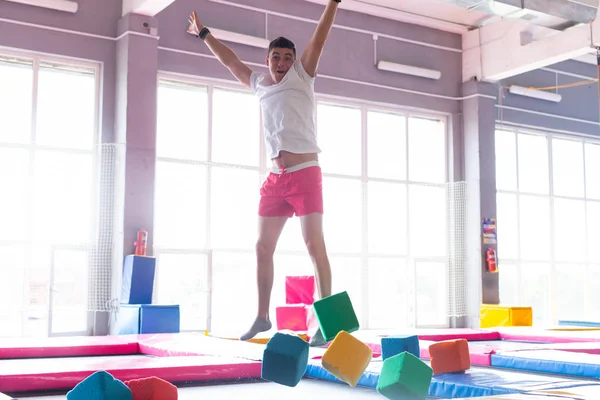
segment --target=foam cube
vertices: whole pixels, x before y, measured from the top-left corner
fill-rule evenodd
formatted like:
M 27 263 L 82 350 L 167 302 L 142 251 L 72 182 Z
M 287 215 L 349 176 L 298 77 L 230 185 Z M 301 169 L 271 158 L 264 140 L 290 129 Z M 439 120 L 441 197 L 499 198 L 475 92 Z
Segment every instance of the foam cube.
M 300 304 L 294 305 L 285 305 L 276 308 L 276 321 L 278 330 L 304 331 L 308 331 L 308 312 L 309 310 L 307 306 Z
M 139 379 L 129 380 L 124 382 L 125 384 L 132 392 L 133 400 L 178 400 L 178 388 L 171 383 L 157 377 L 151 377 Z
M 356 332 L 360 326 L 352 304 L 347 292 L 345 291 L 317 301 L 312 305 L 323 336 L 326 342 L 333 340 L 342 330 L 348 333 Z
M 261 377 L 266 380 L 280 384 L 285 386 L 294 387 L 298 384 L 304 375 L 308 366 L 309 348 L 308 342 L 295 335 L 276 332 L 266 345 L 263 355 Z
M 285 281 L 286 299 L 286 304 L 302 304 L 311 305 L 314 303 L 315 287 L 315 280 L 314 276 L 287 276 Z
M 417 335 L 411 335 L 407 336 L 394 336 L 384 337 L 381 339 L 382 359 L 386 361 L 386 359 L 404 352 L 408 352 L 414 355 L 415 357 L 420 358 L 420 343 Z
M 356 386 L 372 359 L 372 350 L 364 343 L 346 331 L 340 331 L 334 339 L 323 355 L 321 360 L 323 368 L 340 380 L 344 381 L 352 387 Z
M 455 340 L 450 340 L 434 343 L 429 346 L 430 359 L 430 363 L 435 375 L 450 373 L 462 372 L 468 370 L 471 366 L 468 342 L 464 339 L 459 339 Z
M 109 373 L 105 371 L 97 371 L 82 381 L 67 393 L 66 400 L 133 400 L 132 393 L 130 389 L 121 381 L 116 379 Z
M 123 269 L 121 295 L 121 302 L 127 304 L 151 304 L 154 285 L 156 263 L 156 259 L 153 257 L 131 255 L 127 255 L 124 262 Z
M 408 352 L 404 352 L 389 358 L 384 361 L 376 389 L 378 393 L 389 399 L 398 399 L 425 400 L 428 396 L 433 373 L 432 369 L 419 358 Z

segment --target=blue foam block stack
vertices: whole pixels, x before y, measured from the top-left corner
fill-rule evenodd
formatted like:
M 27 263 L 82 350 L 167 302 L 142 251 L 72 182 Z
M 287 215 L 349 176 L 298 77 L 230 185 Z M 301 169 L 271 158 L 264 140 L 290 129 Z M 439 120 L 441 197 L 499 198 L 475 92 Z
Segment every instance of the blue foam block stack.
M 384 360 L 404 352 L 407 352 L 420 359 L 420 345 L 418 336 L 414 335 L 409 336 L 394 336 L 384 337 L 381 339 L 382 359 Z
M 178 333 L 180 330 L 180 310 L 179 305 L 137 305 L 121 304 L 117 324 L 117 334 L 122 335 L 130 334 L 171 333 Z
M 89 376 L 74 387 L 66 396 L 67 400 L 133 400 L 133 396 L 131 390 L 121 381 L 116 379 L 109 373 L 105 371 L 98 371 Z
M 111 333 L 119 335 L 132 334 L 143 334 L 176 333 L 180 332 L 180 305 L 164 305 L 152 304 L 156 264 L 156 258 L 145 256 L 128 255 L 124 261 L 120 306 Z
M 262 367 L 262 371 L 261 375 L 263 379 L 290 387 L 296 387 L 304 375 L 307 369 L 309 353 L 309 343 L 297 336 L 278 332 L 268 342 L 263 354 Z

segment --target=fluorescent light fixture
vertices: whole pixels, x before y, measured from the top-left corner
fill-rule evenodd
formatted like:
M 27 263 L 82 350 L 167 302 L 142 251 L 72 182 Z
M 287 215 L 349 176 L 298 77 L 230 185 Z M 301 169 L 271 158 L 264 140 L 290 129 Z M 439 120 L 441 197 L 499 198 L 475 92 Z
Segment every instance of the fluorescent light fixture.
M 437 80 L 441 78 L 441 71 L 427 69 L 406 65 L 385 61 L 379 61 L 377 65 L 377 69 L 381 70 L 416 76 L 431 79 Z
M 247 35 L 237 33 L 213 28 L 209 28 L 214 37 L 220 40 L 232 42 L 260 48 L 269 49 L 270 41 L 266 39 Z
M 78 3 L 73 1 L 65 0 L 6 0 L 8 1 L 28 5 L 45 8 L 72 13 L 76 13 L 78 9 Z
M 513 85 L 509 88 L 510 93 L 514 94 L 548 101 L 558 103 L 561 101 L 562 97 L 560 94 L 545 91 L 541 90 L 537 90 L 520 86 Z

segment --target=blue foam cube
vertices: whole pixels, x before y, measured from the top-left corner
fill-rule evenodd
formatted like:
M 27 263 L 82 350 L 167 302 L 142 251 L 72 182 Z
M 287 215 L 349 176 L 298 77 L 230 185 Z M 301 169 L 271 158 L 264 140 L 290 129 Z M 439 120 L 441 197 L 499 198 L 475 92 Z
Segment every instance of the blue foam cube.
M 404 352 L 407 352 L 420 359 L 420 345 L 418 335 L 410 335 L 408 336 L 396 336 L 384 337 L 381 339 L 382 359 L 384 360 Z
M 290 387 L 295 387 L 300 381 L 304 375 L 308 366 L 309 348 L 308 342 L 295 335 L 281 333 L 277 332 L 268 342 L 263 354 L 261 377 L 266 380 Z
M 89 376 L 78 384 L 71 390 L 67 394 L 67 400 L 133 400 L 133 396 L 131 390 L 121 381 L 116 379 L 109 373 L 105 371 L 98 371 Z
M 153 285 L 155 276 L 156 260 L 154 257 L 128 255 L 125 259 L 123 271 L 121 294 L 121 303 L 130 304 L 152 304 Z

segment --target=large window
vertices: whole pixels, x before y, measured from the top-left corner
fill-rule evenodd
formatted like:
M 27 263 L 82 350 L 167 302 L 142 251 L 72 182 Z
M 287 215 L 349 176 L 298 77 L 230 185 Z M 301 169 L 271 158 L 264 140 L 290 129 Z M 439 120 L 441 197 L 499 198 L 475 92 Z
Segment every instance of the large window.
M 0 55 L 0 188 L 0 298 L 0 336 L 41 336 L 80 333 L 88 332 L 87 314 L 89 251 L 96 227 L 96 183 L 97 103 L 97 66 L 78 64 L 22 55 Z
M 529 132 L 498 129 L 496 133 L 497 204 L 500 271 L 500 291 L 502 303 L 532 306 L 536 323 L 550 324 L 562 319 L 599 319 L 600 315 L 597 306 L 597 294 L 600 287 L 600 258 L 595 251 L 595 245 L 600 242 L 600 236 L 595 228 L 600 222 L 600 143 L 581 139 Z
M 414 114 L 362 104 L 335 102 L 320 98 L 317 105 L 317 136 L 323 152 L 320 157 L 324 178 L 325 234 L 333 272 L 333 292 L 348 291 L 364 329 L 386 329 L 416 326 L 447 326 L 449 305 L 447 147 L 446 119 L 441 117 Z M 263 144 L 259 104 L 255 96 L 235 86 L 163 78 L 159 83 L 155 231 L 155 253 L 158 258 L 158 283 L 154 299 L 160 303 L 178 303 L 182 307 L 182 330 L 208 329 L 238 335 L 255 317 L 257 298 L 254 246 L 256 242 L 259 189 L 270 167 Z M 286 225 L 275 254 L 275 280 L 271 314 L 275 319 L 275 307 L 285 303 L 284 280 L 286 275 L 313 274 L 313 268 L 303 243 L 298 218 L 292 218 Z

